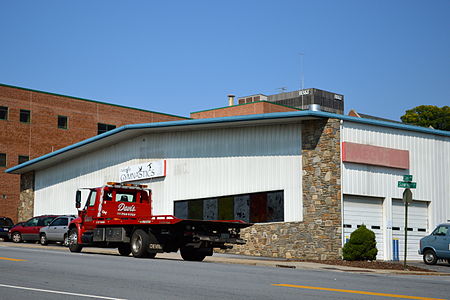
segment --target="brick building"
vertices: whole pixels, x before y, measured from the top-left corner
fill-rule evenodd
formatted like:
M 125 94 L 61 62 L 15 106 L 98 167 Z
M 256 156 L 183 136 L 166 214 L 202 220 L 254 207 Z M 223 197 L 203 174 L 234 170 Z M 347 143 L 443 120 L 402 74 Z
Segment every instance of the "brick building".
M 192 119 L 216 118 L 221 117 L 233 116 L 244 115 L 261 114 L 281 112 L 298 111 L 298 108 L 282 105 L 262 100 L 249 103 L 241 103 L 237 105 L 234 105 L 233 95 L 230 100 L 229 106 L 201 111 L 193 112 L 190 115 Z
M 183 117 L 116 105 L 95 101 L 0 84 L 0 216 L 8 216 L 16 221 L 20 221 L 29 214 L 22 211 L 33 209 L 20 204 L 19 194 L 20 176 L 12 174 L 5 174 L 4 170 L 19 164 L 104 132 L 126 124 L 141 123 L 152 123 L 187 119 Z

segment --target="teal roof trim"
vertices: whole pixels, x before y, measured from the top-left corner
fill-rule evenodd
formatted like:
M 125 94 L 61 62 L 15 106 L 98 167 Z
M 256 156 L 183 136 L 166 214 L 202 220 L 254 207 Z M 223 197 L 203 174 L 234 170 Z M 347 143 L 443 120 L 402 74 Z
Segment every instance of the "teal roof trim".
M 121 132 L 129 130 L 157 128 L 162 128 L 182 126 L 188 126 L 236 122 L 243 121 L 252 121 L 304 117 L 333 118 L 353 122 L 398 129 L 450 137 L 450 132 L 446 131 L 432 129 L 377 120 L 366 119 L 319 111 L 308 111 L 299 111 L 253 115 L 236 116 L 205 119 L 198 119 L 142 124 L 132 124 L 123 126 L 104 133 L 90 138 L 50 153 L 5 170 L 6 173 L 11 173 L 25 167 L 55 156 L 94 142 Z

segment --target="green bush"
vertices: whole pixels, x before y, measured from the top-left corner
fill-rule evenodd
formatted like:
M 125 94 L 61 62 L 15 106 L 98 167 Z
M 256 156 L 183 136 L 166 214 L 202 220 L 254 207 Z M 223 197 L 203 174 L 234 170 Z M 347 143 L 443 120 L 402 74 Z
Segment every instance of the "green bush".
M 375 236 L 374 232 L 366 228 L 365 225 L 362 225 L 351 234 L 348 242 L 344 245 L 343 250 L 343 256 L 344 260 L 354 261 L 356 260 L 361 261 L 365 261 L 369 260 L 372 261 L 376 259 L 377 252 Z

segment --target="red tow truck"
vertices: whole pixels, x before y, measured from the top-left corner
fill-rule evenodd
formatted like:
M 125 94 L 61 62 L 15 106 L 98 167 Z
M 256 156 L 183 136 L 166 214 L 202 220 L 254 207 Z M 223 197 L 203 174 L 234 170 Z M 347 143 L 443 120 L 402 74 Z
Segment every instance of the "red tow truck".
M 239 220 L 221 221 L 213 221 L 181 219 L 171 215 L 152 215 L 152 205 L 151 190 L 144 185 L 128 184 L 109 182 L 105 186 L 94 188 L 88 188 L 89 194 L 84 208 L 80 210 L 81 204 L 81 190 L 76 191 L 76 206 L 79 210 L 78 217 L 69 224 L 68 234 L 69 238 L 69 248 L 71 252 L 80 252 L 83 247 L 94 247 L 117 248 L 121 255 L 128 256 L 131 252 L 134 257 L 141 258 L 147 257 L 154 258 L 157 253 L 180 251 L 182 258 L 189 261 L 202 261 L 205 257 L 213 255 L 213 248 L 230 249 L 233 244 L 245 244 L 244 240 L 240 238 L 240 229 L 253 225 Z

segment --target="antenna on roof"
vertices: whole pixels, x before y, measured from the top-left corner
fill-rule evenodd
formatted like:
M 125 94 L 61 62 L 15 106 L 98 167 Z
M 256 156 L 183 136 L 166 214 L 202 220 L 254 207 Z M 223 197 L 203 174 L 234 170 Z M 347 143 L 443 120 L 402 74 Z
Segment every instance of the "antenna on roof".
M 287 87 L 279 87 L 281 88 L 277 88 L 275 89 L 280 90 L 281 93 L 285 92 L 287 89 Z
M 303 61 L 304 53 L 299 53 L 300 57 L 300 65 L 301 81 L 301 90 L 305 89 L 304 88 L 304 76 L 303 65 Z M 303 98 L 303 93 L 301 93 L 302 107 L 303 110 L 303 103 L 304 105 Z

